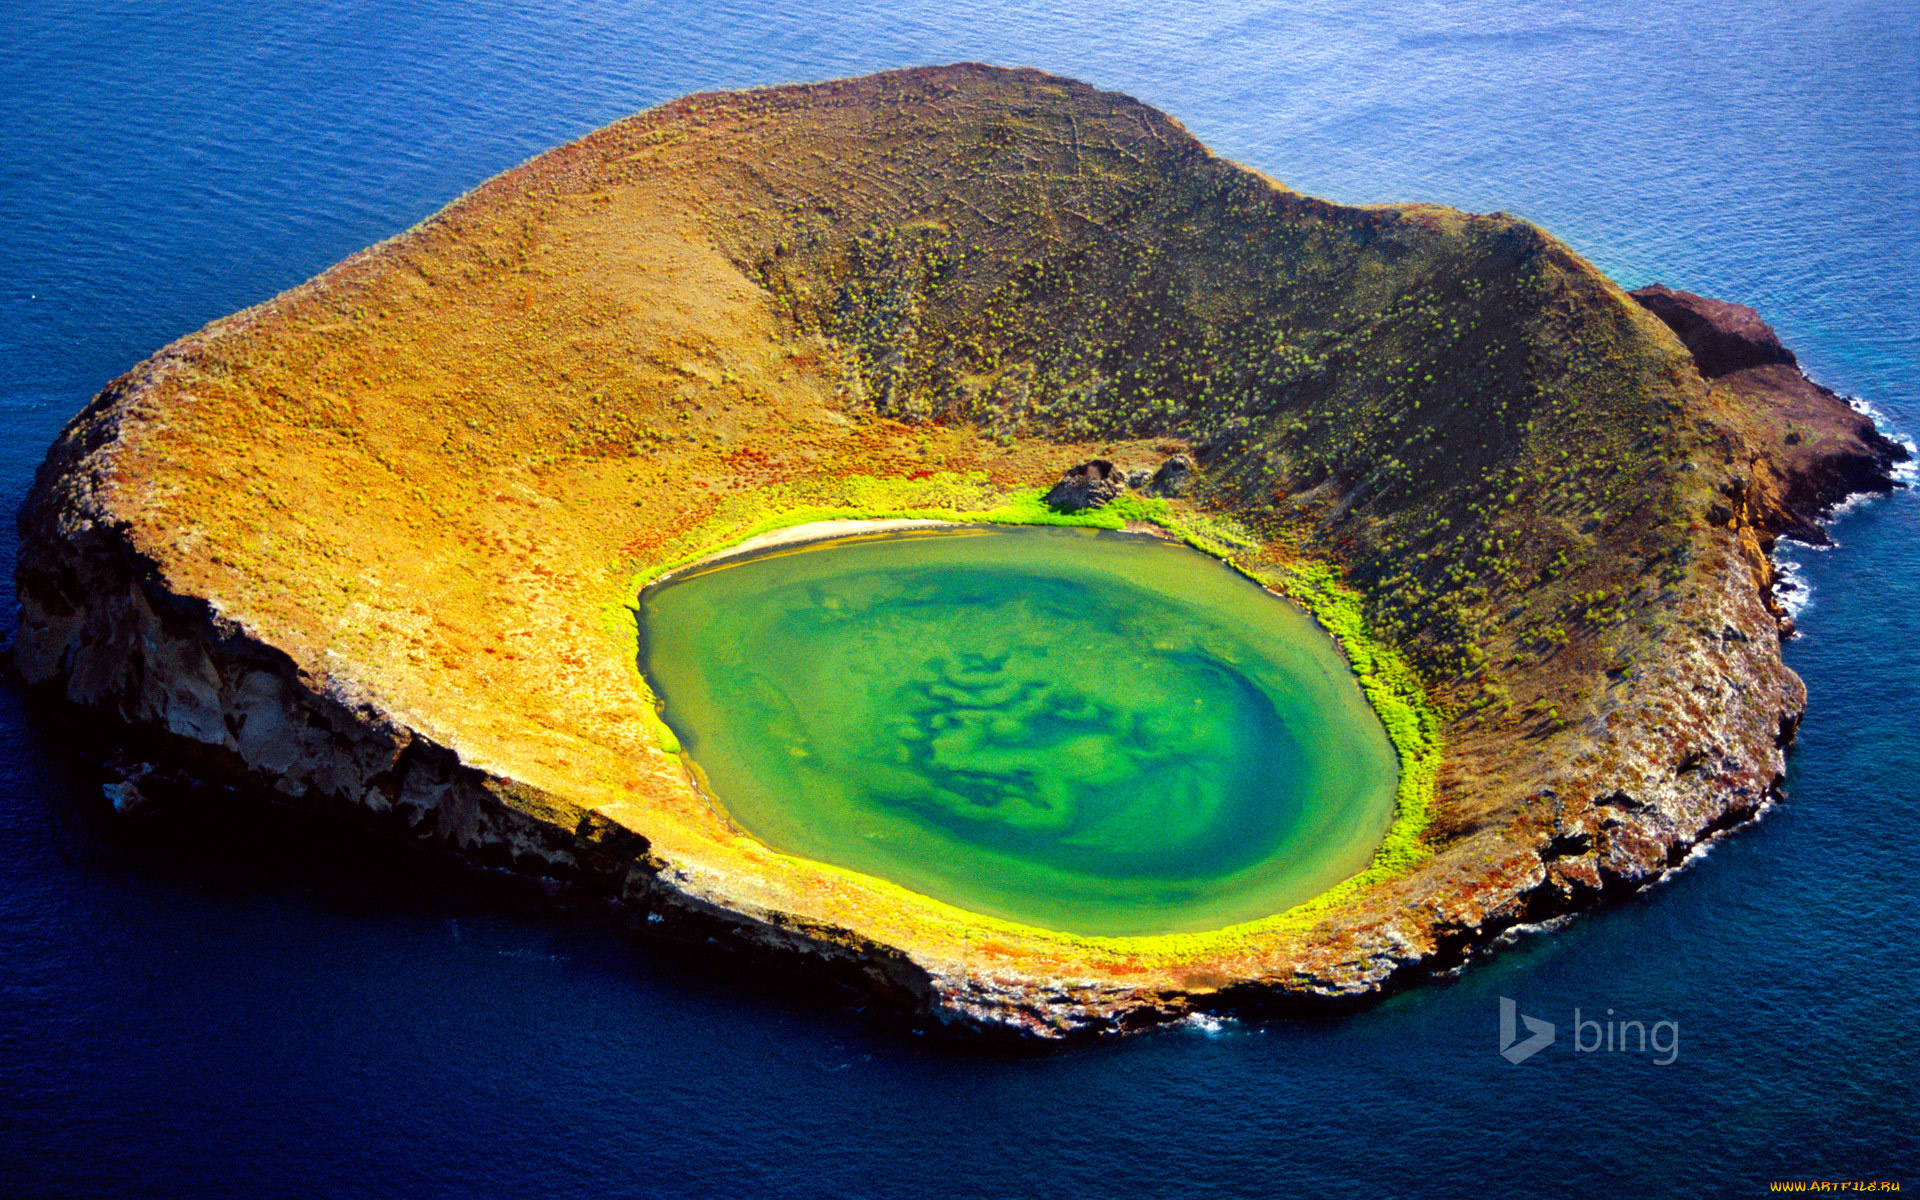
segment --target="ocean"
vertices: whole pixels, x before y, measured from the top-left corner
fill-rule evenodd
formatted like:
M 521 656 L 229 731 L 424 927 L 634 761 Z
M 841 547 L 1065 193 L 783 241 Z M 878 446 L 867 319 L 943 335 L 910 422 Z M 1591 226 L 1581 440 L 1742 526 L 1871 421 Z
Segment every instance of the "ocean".
M 1644 894 L 1344 1018 L 1184 1027 L 1122 1043 L 1022 1058 L 964 1052 L 734 964 L 664 950 L 521 905 L 487 881 L 247 805 L 116 821 L 98 790 L 102 741 L 11 686 L 0 690 L 0 1194 L 23 1197 L 844 1196 L 1739 1196 L 1785 1180 L 1919 1181 L 1920 929 L 1911 880 L 1920 809 L 1920 502 L 1908 491 L 1846 508 L 1829 551 L 1790 548 L 1802 634 L 1786 650 L 1812 693 L 1782 802 Z M 966 59 L 1039 67 L 1130 93 L 1171 113 L 1214 149 L 1310 193 L 1346 202 L 1432 201 L 1535 219 L 1628 287 L 1656 281 L 1758 307 L 1817 380 L 1870 406 L 1893 432 L 1920 431 L 1920 14 L 1901 0 L 1689 4 L 1171 3 L 572 3 L 172 0 L 9 0 L 0 31 L 0 501 L 15 508 L 55 432 L 102 384 L 172 338 L 296 283 L 543 149 L 675 95 Z M 1498 1054 L 1501 997 L 1558 1028 L 1557 1042 L 1517 1065 Z M 1659 1049 L 1636 1047 L 1628 1021 L 1655 1029 Z

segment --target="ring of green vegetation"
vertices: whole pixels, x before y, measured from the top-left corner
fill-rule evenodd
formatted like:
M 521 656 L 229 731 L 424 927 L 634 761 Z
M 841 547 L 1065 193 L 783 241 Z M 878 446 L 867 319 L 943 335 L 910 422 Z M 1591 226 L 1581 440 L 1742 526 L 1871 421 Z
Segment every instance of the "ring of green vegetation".
M 649 675 L 665 701 L 664 742 L 684 745 L 735 820 L 773 848 L 897 883 L 973 914 L 1092 940 L 1165 943 L 1298 921 L 1360 887 L 1412 865 L 1439 754 L 1434 722 L 1406 666 L 1366 638 L 1353 597 L 1323 572 L 1298 571 L 1287 589 L 1339 636 L 1366 700 L 1309 619 L 1228 575 L 1212 577 L 1198 600 L 1184 550 L 1135 538 L 1076 557 L 1070 543 L 999 539 L 998 547 L 1027 546 L 1017 595 L 993 586 L 947 535 L 866 550 L 920 559 L 915 583 L 897 572 L 844 570 L 846 550 L 780 553 L 703 571 L 696 586 L 653 588 L 644 599 Z M 1199 520 L 1178 521 L 1163 502 L 1124 500 L 1118 509 L 1063 517 L 1024 497 L 1009 507 L 972 513 L 860 512 L 1111 528 L 1130 518 L 1155 520 L 1222 558 Z M 1275 665 L 1217 610 L 1251 603 L 1246 615 L 1294 653 L 1318 651 L 1321 661 Z M 781 526 L 851 513 L 800 509 L 731 532 L 728 543 Z M 1150 604 L 1137 586 L 1153 562 L 1171 574 Z M 1303 675 L 1321 679 L 1312 700 L 1298 690 Z M 1046 559 L 1076 559 L 1071 570 L 1046 570 Z

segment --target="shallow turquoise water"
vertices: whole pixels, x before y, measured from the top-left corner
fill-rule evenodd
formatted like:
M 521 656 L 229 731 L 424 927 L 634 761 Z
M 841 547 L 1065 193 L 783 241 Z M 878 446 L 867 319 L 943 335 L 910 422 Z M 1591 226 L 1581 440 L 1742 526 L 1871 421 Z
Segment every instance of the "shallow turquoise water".
M 956 906 L 1044 928 L 1111 936 L 1202 931 L 1256 919 L 1298 904 L 1365 867 L 1393 815 L 1397 757 L 1340 652 L 1307 615 L 1202 554 L 1160 539 L 1094 530 L 990 527 L 825 541 L 688 571 L 641 594 L 642 667 L 658 687 L 666 718 L 728 816 L 773 848 L 886 878 Z
M 1920 827 L 1919 504 L 1910 492 L 1851 511 L 1837 526 L 1838 551 L 1802 554 L 1813 598 L 1787 656 L 1812 693 L 1781 806 L 1648 895 L 1345 1019 L 1189 1030 L 1032 1062 L 948 1054 L 773 980 L 515 912 L 465 883 L 309 829 L 176 814 L 131 827 L 106 820 L 89 741 L 68 742 L 28 697 L 0 694 L 0 1192 L 24 1197 L 1169 1196 L 1746 1196 L 1775 1179 L 1902 1179 L 1915 1188 L 1920 962 L 1913 831 Z M 1173 113 L 1214 148 L 1311 192 L 1350 202 L 1427 199 L 1537 219 L 1628 286 L 1657 280 L 1759 306 L 1817 378 L 1919 429 L 1920 31 L 1908 0 L 1454 5 L 1394 0 L 1276 4 L 784 3 L 452 3 L 11 0 L 0 19 L 0 491 L 17 503 L 54 432 L 102 383 L 169 339 L 308 277 L 538 150 L 681 92 L 968 58 L 1041 66 L 1128 91 Z M 1679 1060 L 1572 1050 L 1572 1017 L 1678 1021 Z M 1556 1045 L 1517 1067 L 1497 1055 L 1498 997 L 1560 1027 Z

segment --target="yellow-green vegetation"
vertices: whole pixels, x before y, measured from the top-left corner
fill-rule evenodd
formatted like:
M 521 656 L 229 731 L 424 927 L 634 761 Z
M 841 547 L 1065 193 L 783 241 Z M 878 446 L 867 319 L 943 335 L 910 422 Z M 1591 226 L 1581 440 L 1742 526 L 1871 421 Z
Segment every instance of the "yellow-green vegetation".
M 568 827 L 584 813 L 643 835 L 675 888 L 832 939 L 853 935 L 977 977 L 1090 978 L 1180 990 L 1339 968 L 1353 928 L 1390 919 L 1504 854 L 1499 838 L 1554 760 L 1552 742 L 1599 716 L 1610 678 L 1658 640 L 1693 566 L 1705 478 L 1684 472 L 1702 385 L 1673 336 L 1557 241 L 1515 218 L 1416 206 L 1349 208 L 1317 201 L 1211 155 L 1170 119 L 1127 98 L 1040 74 L 958 65 L 806 87 L 691 97 L 616 124 L 485 184 L 421 225 L 291 292 L 182 340 L 107 395 L 130 397 L 107 490 L 125 537 L 176 593 L 202 597 L 234 628 L 519 790 L 502 793 Z M 1294 599 L 1338 637 L 1403 759 L 1399 817 L 1370 870 L 1300 908 L 1224 932 L 1161 940 L 1083 940 L 977 917 L 877 880 L 775 853 L 742 834 L 692 786 L 635 665 L 633 598 L 641 581 L 774 527 L 849 516 L 1159 526 Z M 1035 491 L 1089 456 L 1148 468 L 1177 451 L 1200 459 L 1197 490 L 1177 501 L 1128 498 L 1086 515 L 1048 512 Z

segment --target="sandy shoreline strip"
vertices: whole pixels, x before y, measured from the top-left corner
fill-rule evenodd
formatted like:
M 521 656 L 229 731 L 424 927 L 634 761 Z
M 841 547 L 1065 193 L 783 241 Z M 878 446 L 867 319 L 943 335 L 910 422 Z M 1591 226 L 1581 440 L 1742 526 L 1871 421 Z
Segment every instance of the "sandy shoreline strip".
M 956 528 L 981 528 L 986 522 L 902 518 L 898 519 L 836 519 L 811 522 L 769 531 L 716 551 L 664 574 L 652 582 L 657 582 L 692 569 L 777 547 L 848 537 L 913 529 Z M 1177 541 L 1167 529 L 1155 523 L 1144 521 L 1129 521 L 1121 532 Z
M 853 536 L 911 529 L 957 527 L 976 523 L 925 519 L 841 519 L 810 522 L 774 530 L 753 537 L 705 556 L 674 571 L 671 575 L 732 558 L 755 553 L 776 547 Z

